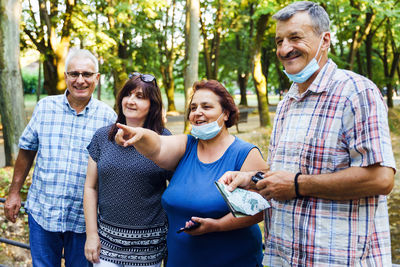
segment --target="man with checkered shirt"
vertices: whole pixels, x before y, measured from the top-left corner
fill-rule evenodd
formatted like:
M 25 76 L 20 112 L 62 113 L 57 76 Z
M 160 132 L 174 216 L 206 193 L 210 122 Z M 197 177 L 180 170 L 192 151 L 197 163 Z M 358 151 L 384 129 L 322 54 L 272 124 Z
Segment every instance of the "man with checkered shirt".
M 5 213 L 8 220 L 15 222 L 21 205 L 20 191 L 36 156 L 36 163 L 25 207 L 28 214 L 30 237 L 30 243 L 33 266 L 47 266 L 52 267 L 61 265 L 61 257 L 63 251 L 65 256 L 65 263 L 66 267 L 81 266 L 90 266 L 84 255 L 85 233 L 85 224 L 83 210 L 83 193 L 88 157 L 87 146 L 90 142 L 93 135 L 97 129 L 115 122 L 116 118 L 115 112 L 104 103 L 91 97 L 100 77 L 98 70 L 98 62 L 95 56 L 85 49 L 74 49 L 69 52 L 66 61 L 65 79 L 67 84 L 67 89 L 63 95 L 49 96 L 39 101 L 28 124 L 19 140 L 20 149 L 15 165 L 13 179 L 5 205 Z
M 388 125 L 387 108 L 380 92 L 374 83 L 364 77 L 353 72 L 340 69 L 328 56 L 331 38 L 329 30 L 329 17 L 325 10 L 316 3 L 305 1 L 292 3 L 272 16 L 277 20 L 276 37 L 277 55 L 284 67 L 286 75 L 294 82 L 289 91 L 277 108 L 269 149 L 268 163 L 271 169 L 263 174 L 264 178 L 255 184 L 250 181 L 255 172 L 241 173 L 227 173 L 220 179 L 233 188 L 240 186 L 255 189 L 270 201 L 272 208 L 265 211 L 265 253 L 263 265 L 271 266 L 391 266 L 390 234 L 386 196 L 393 189 L 395 166 Z

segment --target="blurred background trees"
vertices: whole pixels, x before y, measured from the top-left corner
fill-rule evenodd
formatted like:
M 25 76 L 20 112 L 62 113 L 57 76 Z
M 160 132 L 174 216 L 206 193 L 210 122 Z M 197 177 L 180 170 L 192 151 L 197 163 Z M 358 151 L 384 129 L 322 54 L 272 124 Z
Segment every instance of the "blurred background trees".
M 22 0 L 21 33 L 21 51 L 33 49 L 40 52 L 43 58 L 44 89 L 47 94 L 59 94 L 65 89 L 65 82 L 63 77 L 65 56 L 70 47 L 77 46 L 91 50 L 101 59 L 101 73 L 105 75 L 107 82 L 103 87 L 116 95 L 130 71 L 138 71 L 155 74 L 167 98 L 167 111 L 176 111 L 174 100 L 174 92 L 184 90 L 184 74 L 187 63 L 185 59 L 185 46 L 186 4 L 186 0 L 167 0 L 163 1 L 151 0 Z M 247 105 L 246 92 L 250 91 L 257 94 L 261 116 L 260 125 L 265 126 L 270 124 L 268 109 L 268 94 L 284 92 L 290 86 L 290 82 L 282 74 L 282 68 L 276 58 L 275 53 L 274 34 L 275 22 L 271 17 L 275 12 L 290 2 L 285 0 L 266 1 L 246 0 L 201 0 L 198 8 L 199 16 L 198 22 L 199 34 L 198 48 L 199 52 L 198 78 L 219 79 L 233 92 L 237 90 L 241 94 L 240 105 Z M 332 22 L 332 39 L 331 56 L 340 67 L 352 70 L 370 78 L 379 86 L 388 97 L 388 105 L 393 106 L 391 98 L 399 86 L 399 43 L 400 7 L 399 0 L 346 0 L 331 1 L 318 1 L 327 10 Z
M 65 88 L 64 73 L 67 50 L 75 46 L 92 50 L 100 60 L 100 71 L 103 77 L 101 87 L 97 88 L 99 98 L 102 90 L 114 98 L 131 72 L 135 71 L 154 74 L 166 100 L 166 111 L 173 115 L 184 110 L 177 110 L 175 97 L 176 93 L 184 94 L 187 99 L 193 81 L 199 79 L 218 79 L 234 94 L 239 95 L 238 105 L 247 107 L 249 94 L 256 94 L 256 108 L 260 116 L 260 126 L 264 127 L 271 124 L 269 112 L 269 96 L 278 95 L 280 99 L 290 86 L 290 82 L 283 73 L 275 54 L 275 21 L 271 18 L 274 13 L 291 2 L 286 0 L 263 1 L 251 0 L 92 0 L 23 0 L 20 24 L 20 47 L 22 55 L 27 56 L 37 53 L 36 62 L 42 66 L 43 76 L 38 80 L 38 71 L 23 70 L 24 93 L 35 93 L 36 88 L 43 83 L 43 94 L 61 94 Z M 368 77 L 376 83 L 386 97 L 388 106 L 393 107 L 393 97 L 399 92 L 400 62 L 400 0 L 327 0 L 318 2 L 327 10 L 331 20 L 332 42 L 329 56 L 342 68 L 349 69 Z

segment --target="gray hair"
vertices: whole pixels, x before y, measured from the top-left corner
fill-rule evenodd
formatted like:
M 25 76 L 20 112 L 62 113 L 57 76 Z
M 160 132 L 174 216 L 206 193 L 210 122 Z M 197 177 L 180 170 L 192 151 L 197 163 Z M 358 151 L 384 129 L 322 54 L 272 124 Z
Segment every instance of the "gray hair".
M 330 20 L 328 15 L 324 8 L 316 3 L 308 1 L 299 1 L 291 4 L 283 8 L 276 13 L 273 18 L 279 21 L 285 21 L 289 19 L 298 12 L 303 11 L 307 11 L 310 17 L 313 24 L 314 32 L 318 34 L 325 32 L 329 32 Z
M 89 50 L 83 49 L 74 48 L 70 49 L 66 58 L 65 65 L 65 71 L 66 73 L 68 71 L 68 67 L 71 60 L 76 57 L 85 58 L 89 59 L 90 60 L 94 63 L 95 68 L 95 72 L 98 72 L 99 69 L 98 64 L 98 60 Z

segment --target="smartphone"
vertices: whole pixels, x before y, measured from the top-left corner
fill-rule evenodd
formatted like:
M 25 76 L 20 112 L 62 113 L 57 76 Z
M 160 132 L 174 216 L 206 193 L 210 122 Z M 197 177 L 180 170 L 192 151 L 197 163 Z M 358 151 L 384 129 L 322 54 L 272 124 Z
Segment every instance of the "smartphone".
M 189 230 L 198 228 L 200 225 L 201 224 L 193 221 L 192 221 L 194 224 L 188 227 L 184 227 L 179 229 L 177 232 L 178 233 L 180 233 L 186 230 Z

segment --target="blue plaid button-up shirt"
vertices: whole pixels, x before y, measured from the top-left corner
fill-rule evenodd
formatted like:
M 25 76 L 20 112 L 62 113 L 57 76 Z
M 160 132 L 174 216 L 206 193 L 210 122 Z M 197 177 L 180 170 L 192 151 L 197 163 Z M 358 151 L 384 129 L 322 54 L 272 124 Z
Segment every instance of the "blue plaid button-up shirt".
M 92 97 L 90 101 L 83 111 L 78 114 L 69 104 L 66 91 L 64 95 L 50 96 L 43 99 L 36 106 L 31 119 L 19 140 L 19 145 L 21 149 L 38 151 L 31 185 L 29 190 L 25 209 L 32 215 L 36 222 L 46 230 L 56 232 L 72 231 L 78 233 L 85 233 L 85 227 L 83 209 L 83 192 L 88 160 L 88 153 L 86 148 L 95 132 L 99 128 L 116 122 L 116 114 L 108 105 Z

